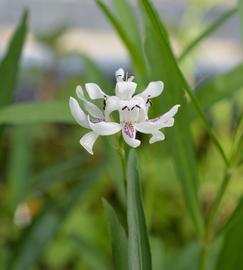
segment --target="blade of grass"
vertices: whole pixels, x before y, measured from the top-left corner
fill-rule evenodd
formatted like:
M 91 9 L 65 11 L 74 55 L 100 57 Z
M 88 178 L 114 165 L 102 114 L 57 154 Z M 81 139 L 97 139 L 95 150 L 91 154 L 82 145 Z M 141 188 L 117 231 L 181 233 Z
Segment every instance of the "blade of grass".
M 148 237 L 148 233 L 146 227 L 145 219 L 142 202 L 142 198 L 140 184 L 140 179 L 138 169 L 138 162 L 136 157 L 135 150 L 130 150 L 128 157 L 127 168 L 127 209 L 128 231 L 128 250 L 129 270 L 148 270 L 152 269 L 151 260 L 151 255 Z
M 20 62 L 21 55 L 23 48 L 27 32 L 28 12 L 27 9 L 24 13 L 16 30 L 12 37 L 5 55 L 2 60 L 0 64 L 0 109 L 12 102 L 14 97 L 14 92 L 16 87 Z M 0 140 L 3 132 L 3 127 L 0 127 Z
M 207 119 L 204 114 L 197 99 L 190 88 L 178 66 L 175 57 L 167 39 L 164 34 L 165 28 L 159 19 L 159 17 L 155 10 L 152 6 L 148 0 L 139 0 L 140 5 L 141 4 L 147 23 L 147 26 L 149 26 L 149 29 L 147 33 L 147 38 L 149 34 L 152 39 L 154 37 L 157 44 L 156 52 L 162 56 L 161 61 L 167 59 L 170 61 L 170 65 L 174 64 L 174 74 L 177 73 L 179 78 L 181 82 L 181 86 L 180 90 L 186 91 L 192 102 L 198 114 L 201 118 L 208 133 L 212 141 L 217 149 L 221 155 L 226 165 L 228 165 L 228 160 L 222 147 L 215 133 L 208 123 Z M 167 76 L 171 76 L 171 74 L 166 74 Z M 153 62 L 156 58 L 154 57 Z
M 23 126 L 19 126 L 12 129 L 11 135 L 11 145 L 8 163 L 7 175 L 9 191 L 10 192 L 8 197 L 9 201 L 8 205 L 11 209 L 11 212 L 16 208 L 17 204 L 21 202 L 25 197 L 29 189 L 29 178 L 32 162 L 32 140 L 31 131 L 29 127 Z
M 231 226 L 226 233 L 221 251 L 218 257 L 217 263 L 215 269 L 216 270 L 238 270 L 242 268 L 243 262 L 242 249 L 243 251 L 243 233 L 242 229 L 243 225 L 243 217 L 242 210 L 237 218 Z
M 74 120 L 72 118 L 67 101 L 49 101 L 44 103 L 38 102 L 28 103 L 24 103 L 13 105 L 8 106 L 0 110 L 0 124 L 33 124 L 50 123 L 54 122 L 59 123 L 74 123 Z
M 119 270 L 127 270 L 128 268 L 128 247 L 126 234 L 124 229 L 120 223 L 117 216 L 115 212 L 108 202 L 107 201 L 103 199 L 102 201 L 105 212 L 108 229 L 111 242 L 112 246 L 112 251 L 113 263 L 114 269 Z
M 139 49 L 141 56 L 142 54 L 142 43 L 140 34 L 138 26 L 136 19 L 136 15 L 134 12 L 133 8 L 127 0 L 112 0 L 112 4 L 114 8 L 116 14 L 119 19 L 121 25 L 124 30 L 124 31 L 137 49 Z
M 206 38 L 213 32 L 218 29 L 221 25 L 234 15 L 235 15 L 238 9 L 237 8 L 233 8 L 226 12 L 222 15 L 216 20 L 211 24 L 203 31 L 192 41 L 190 43 L 181 54 L 178 59 L 178 61 L 183 61 L 184 58 L 193 50 Z
M 166 32 L 155 11 L 147 0 L 139 0 L 144 20 L 146 40 L 145 41 L 145 51 L 150 69 L 150 80 L 162 80 L 165 84 L 165 92 L 159 103 L 162 108 L 168 108 L 176 104 L 181 104 L 181 108 L 176 118 L 175 126 L 167 131 L 167 137 L 171 150 L 179 182 L 180 181 L 185 200 L 196 229 L 199 235 L 202 235 L 203 229 L 203 221 L 199 201 L 197 196 L 198 176 L 195 154 L 194 152 L 192 138 L 189 126 L 189 112 L 186 100 L 183 91 L 187 86 L 183 77 L 177 65 L 168 41 L 164 33 Z
M 132 42 L 127 34 L 124 30 L 120 23 L 117 19 L 116 17 L 110 10 L 103 2 L 102 0 L 96 0 L 96 2 L 109 21 L 110 21 L 112 25 L 119 35 L 121 39 L 124 43 L 126 46 L 128 50 L 134 66 L 134 68 L 139 75 L 144 76 L 146 75 L 146 69 L 143 58 L 139 53 L 139 52 Z
M 236 91 L 242 88 L 243 84 L 243 64 L 241 64 L 223 74 L 219 75 L 203 84 L 204 85 L 200 86 L 195 90 L 196 96 L 200 103 L 201 107 L 205 110 L 211 107 L 217 102 L 225 98 L 228 98 L 235 94 Z M 191 108 L 193 105 L 192 103 Z M 193 110 L 192 108 L 191 111 Z
M 239 222 L 243 212 L 243 198 L 241 197 L 238 204 L 228 220 L 217 232 L 216 235 L 216 237 L 218 237 L 228 232 L 233 226 Z

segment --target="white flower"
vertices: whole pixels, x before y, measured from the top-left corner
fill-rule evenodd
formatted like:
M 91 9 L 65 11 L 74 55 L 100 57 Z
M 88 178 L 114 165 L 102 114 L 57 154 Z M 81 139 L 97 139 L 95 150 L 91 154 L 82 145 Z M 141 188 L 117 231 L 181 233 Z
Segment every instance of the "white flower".
M 85 134 L 80 140 L 80 144 L 91 154 L 93 154 L 93 145 L 98 137 L 99 135 L 104 136 L 112 135 L 121 131 L 124 139 L 127 144 L 135 148 L 139 146 L 141 142 L 140 140 L 136 139 L 136 132 L 139 132 L 152 135 L 149 141 L 151 143 L 164 140 L 165 136 L 160 130 L 160 129 L 173 126 L 174 122 L 174 117 L 180 105 L 175 105 L 166 113 L 154 119 L 148 119 L 148 109 L 152 104 L 151 99 L 160 95 L 163 90 L 163 83 L 160 81 L 150 82 L 146 89 L 140 94 L 134 95 L 137 85 L 133 80 L 134 76 L 125 75 L 123 68 L 116 71 L 116 77 L 117 81 L 115 89 L 115 96 L 110 96 L 104 93 L 96 83 L 87 83 L 85 86 L 87 92 L 91 100 L 103 99 L 104 103 L 103 111 L 85 98 L 82 88 L 79 85 L 76 90 L 77 95 L 83 104 L 83 111 L 80 107 L 78 101 L 74 98 L 70 96 L 70 109 L 73 116 L 77 123 L 86 128 L 91 129 L 91 131 Z M 113 111 L 118 111 L 119 115 L 119 123 L 113 122 L 110 116 Z

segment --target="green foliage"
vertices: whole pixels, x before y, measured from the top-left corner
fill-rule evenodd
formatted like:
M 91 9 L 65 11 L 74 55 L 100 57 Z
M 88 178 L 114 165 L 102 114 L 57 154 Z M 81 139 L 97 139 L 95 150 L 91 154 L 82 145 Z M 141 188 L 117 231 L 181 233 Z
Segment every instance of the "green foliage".
M 237 207 L 235 212 L 227 226 L 227 231 L 224 238 L 223 246 L 217 261 L 217 266 L 216 264 L 215 270 L 237 270 L 242 268 L 243 262 L 242 252 L 243 248 L 242 234 L 243 218 L 243 206 L 242 199 L 241 199 Z
M 66 101 L 47 101 L 49 102 L 28 103 L 24 103 L 13 105 L 8 106 L 0 111 L 0 124 L 33 124 L 54 123 L 52 122 L 59 123 L 75 123 L 69 113 L 69 109 L 68 105 Z
M 192 217 L 198 232 L 201 234 L 203 230 L 203 225 L 200 207 L 197 196 L 198 176 L 196 162 L 190 130 L 187 124 L 189 121 L 188 108 L 183 91 L 187 86 L 174 57 L 168 41 L 168 38 L 164 27 L 160 21 L 158 16 L 152 6 L 146 1 L 140 1 L 141 8 L 142 8 L 144 17 L 146 38 L 145 43 L 145 50 L 150 70 L 150 79 L 155 80 L 161 80 L 165 83 L 165 87 L 166 94 L 161 101 L 163 107 L 168 108 L 173 105 L 177 104 L 181 105 L 180 113 L 176 119 L 177 122 L 173 130 L 168 130 L 168 137 L 178 177 L 182 187 L 188 208 Z M 186 153 L 187 159 L 183 158 Z
M 128 248 L 129 270 L 147 270 L 152 269 L 150 249 L 143 208 L 141 191 L 139 175 L 138 168 L 138 163 L 135 152 L 134 150 L 130 150 L 128 158 L 127 167 L 127 211 L 128 233 Z
M 30 269 L 35 262 L 39 259 L 47 245 L 53 238 L 57 233 L 64 221 L 71 212 L 72 208 L 76 206 L 80 199 L 84 196 L 86 192 L 93 188 L 98 179 L 98 177 L 102 169 L 98 166 L 94 171 L 90 172 L 90 174 L 86 176 L 80 178 L 82 179 L 79 184 L 72 189 L 69 193 L 69 199 L 65 201 L 65 205 L 62 198 L 58 199 L 61 201 L 51 202 L 47 205 L 42 214 L 38 218 L 25 233 L 18 246 L 16 252 L 13 256 L 12 260 L 10 260 L 10 269 L 19 270 L 26 269 Z
M 13 101 L 15 89 L 16 87 L 18 76 L 19 67 L 21 55 L 27 31 L 28 11 L 26 10 L 23 15 L 21 19 L 20 23 L 13 36 L 10 42 L 9 46 L 5 55 L 0 64 L 0 108 L 1 108 L 9 104 Z M 3 127 L 0 127 L 0 138 L 3 131 Z
M 73 83 L 78 79 L 81 84 L 88 82 L 97 82 L 108 94 L 114 91 L 113 84 L 93 60 L 84 55 L 78 55 L 84 66 L 84 73 L 70 83 L 64 82 L 63 92 L 50 100 L 17 104 L 13 104 L 21 55 L 27 31 L 28 11 L 25 12 L 11 40 L 6 53 L 0 65 L 0 136 L 5 125 L 18 125 L 7 129 L 0 155 L 0 201 L 1 207 L 0 222 L 0 269 L 7 269 L 111 269 L 111 259 L 102 210 L 100 204 L 100 198 L 105 196 L 115 209 L 104 199 L 103 203 L 111 244 L 114 269 L 147 270 L 171 270 L 193 269 L 238 270 L 242 265 L 242 198 L 235 204 L 236 198 L 242 195 L 242 172 L 243 154 L 242 115 L 242 63 L 202 84 L 193 93 L 179 66 L 180 61 L 187 60 L 190 53 L 227 20 L 237 13 L 236 7 L 227 11 L 214 22 L 206 27 L 183 51 L 178 59 L 172 48 L 171 35 L 150 0 L 137 0 L 139 9 L 133 10 L 133 3 L 127 0 L 112 0 L 110 6 L 101 0 L 95 0 L 117 33 L 127 49 L 139 87 L 143 88 L 150 80 L 162 80 L 165 85 L 165 90 L 161 99 L 155 99 L 151 112 L 157 116 L 174 104 L 182 104 L 173 128 L 167 130 L 165 143 L 148 146 L 144 143 L 139 153 L 142 179 L 146 181 L 141 182 L 137 157 L 134 150 L 129 152 L 127 165 L 119 160 L 119 154 L 124 158 L 123 151 L 118 152 L 117 138 L 101 141 L 93 159 L 81 150 L 78 141 L 83 131 L 79 126 L 73 127 L 74 121 L 70 113 L 67 100 L 70 94 L 74 95 Z M 13 224 L 15 209 L 21 203 L 27 203 L 33 222 L 24 228 L 17 224 Z M 67 255 L 52 259 L 51 251 L 53 242 L 64 253 L 62 249 L 76 247 Z M 57 49 L 57 39 L 62 32 L 58 32 L 47 38 L 51 49 Z M 199 120 L 204 123 L 204 127 L 199 127 L 193 135 L 191 129 L 198 125 Z M 225 118 L 225 111 L 229 108 L 230 123 Z M 229 158 L 224 152 L 233 145 Z M 188 222 L 186 212 L 187 208 L 193 223 Z M 234 136 L 232 129 L 237 119 L 238 123 Z M 182 193 L 174 181 L 177 175 Z M 237 5 L 242 16 L 242 0 Z M 224 177 L 218 189 L 218 176 Z M 216 108 L 220 104 L 223 108 L 224 115 Z M 205 117 L 204 112 L 208 113 L 213 124 Z M 219 254 L 215 251 L 213 245 L 220 249 Z M 204 140 L 205 134 L 209 135 L 209 141 Z M 119 208 L 119 218 L 114 210 Z M 64 264 L 54 264 L 60 259 Z M 215 134 L 216 130 L 220 136 L 220 141 Z M 223 165 L 218 152 L 225 161 Z M 145 214 L 148 225 L 146 229 Z M 224 211 L 220 212 L 223 203 Z M 216 154 L 213 145 L 218 150 Z
M 112 207 L 111 207 L 107 201 L 103 200 L 103 205 L 105 212 L 108 228 L 110 238 L 112 246 L 112 250 L 113 262 L 114 268 L 118 270 L 127 270 L 128 268 L 128 254 L 127 239 L 126 234 L 124 229 L 120 223 L 116 214 Z

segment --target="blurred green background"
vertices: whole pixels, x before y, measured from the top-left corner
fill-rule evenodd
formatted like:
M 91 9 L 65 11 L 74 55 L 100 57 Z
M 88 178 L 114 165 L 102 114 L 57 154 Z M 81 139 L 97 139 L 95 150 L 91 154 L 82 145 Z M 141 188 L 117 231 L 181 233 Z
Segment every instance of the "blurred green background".
M 86 0 L 38 1 L 30 0 L 25 2 L 0 0 L 0 219 L 0 269 L 75 269 L 94 270 L 113 269 L 110 243 L 101 198 L 105 197 L 116 210 L 122 224 L 126 225 L 122 169 L 115 137 L 99 138 L 94 148 L 95 156 L 90 156 L 79 144 L 79 139 L 87 131 L 74 123 L 68 105 L 69 96 L 74 96 L 76 86 L 91 82 L 97 83 L 108 93 L 114 92 L 114 73 L 120 66 L 136 75 L 139 92 L 152 80 L 160 79 L 166 83 L 163 95 L 155 100 L 151 116 L 164 113 L 176 100 L 184 106 L 174 127 L 166 133 L 166 141 L 149 145 L 147 135 L 141 136 L 142 144 L 138 151 L 142 183 L 144 206 L 152 253 L 153 270 L 182 270 L 197 269 L 202 243 L 199 239 L 203 229 L 202 220 L 206 220 L 211 206 L 218 191 L 225 169 L 234 171 L 222 201 L 214 226 L 215 231 L 227 228 L 211 242 L 208 269 L 243 269 L 243 262 L 239 252 L 243 250 L 243 208 L 241 198 L 243 190 L 242 173 L 243 150 L 241 117 L 243 105 L 243 80 L 242 49 L 240 21 L 241 2 L 216 0 L 153 1 L 154 8 L 164 23 L 156 30 L 157 19 L 145 1 L 90 1 Z M 197 99 L 205 120 L 196 109 L 187 87 Z M 219 148 L 210 134 L 210 129 L 214 130 L 220 143 Z M 232 157 L 226 166 L 220 148 L 224 149 L 225 155 Z M 218 262 L 229 253 L 229 265 Z M 231 236 L 232 228 L 238 228 L 237 235 Z M 235 216 L 234 224 L 228 223 Z

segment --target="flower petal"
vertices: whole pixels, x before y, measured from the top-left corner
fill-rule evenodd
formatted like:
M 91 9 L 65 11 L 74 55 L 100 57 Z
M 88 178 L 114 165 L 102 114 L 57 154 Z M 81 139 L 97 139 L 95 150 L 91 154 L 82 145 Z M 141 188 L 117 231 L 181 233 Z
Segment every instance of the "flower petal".
M 92 156 L 93 154 L 93 146 L 98 137 L 98 135 L 94 132 L 92 131 L 87 133 L 80 139 L 80 143 Z
M 92 103 L 88 101 L 87 101 L 85 97 L 82 89 L 81 86 L 77 86 L 76 91 L 77 96 L 84 102 L 84 107 L 88 113 L 92 116 L 96 118 L 100 118 L 100 119 L 104 118 L 104 114 L 102 112 L 97 106 Z
M 150 138 L 149 143 L 151 144 L 156 142 L 161 141 L 165 139 L 165 137 L 164 133 L 160 132 L 162 131 L 158 131 L 152 134 L 153 136 Z
M 115 74 L 116 76 L 117 81 L 123 81 L 125 73 L 123 69 L 121 68 L 119 68 L 116 72 Z
M 108 97 L 105 101 L 104 112 L 106 121 L 108 121 L 110 115 L 113 111 L 118 110 L 119 110 L 119 105 L 120 105 L 119 101 L 121 100 L 115 96 L 112 96 Z
M 97 84 L 93 83 L 86 83 L 85 86 L 89 96 L 92 99 L 99 99 L 103 98 L 108 95 L 105 94 Z
M 88 115 L 88 119 L 90 126 L 90 127 L 93 131 L 99 135 L 105 136 L 112 135 L 120 131 L 121 129 L 121 125 L 117 123 L 113 122 L 108 122 L 102 121 L 95 123 L 92 121 L 91 120 L 89 116 Z
M 163 82 L 161 81 L 153 81 L 155 82 L 150 82 L 145 90 L 140 94 L 138 95 L 141 95 L 144 99 L 153 98 L 158 96 L 162 93 L 164 86 Z
M 123 126 L 122 131 L 123 137 L 126 143 L 132 147 L 134 148 L 138 147 L 141 143 L 141 141 L 140 141 L 136 139 L 135 140 L 136 133 L 135 126 L 130 123 L 125 123 Z
M 166 113 L 159 117 L 153 119 L 147 120 L 147 121 L 135 124 L 135 128 L 139 131 L 146 134 L 153 134 L 155 131 L 165 127 L 169 127 L 173 126 L 174 122 L 174 118 L 173 117 L 176 113 L 177 112 L 180 105 L 175 105 Z
M 69 104 L 72 115 L 76 121 L 77 123 L 86 128 L 90 128 L 87 118 L 87 116 L 80 107 L 76 99 L 72 97 L 70 97 Z
M 123 99 L 127 100 L 132 98 L 132 96 L 135 92 L 137 85 L 135 82 L 127 81 L 118 81 L 116 85 L 116 90 L 115 88 L 116 94 L 116 96 L 122 99 Z

